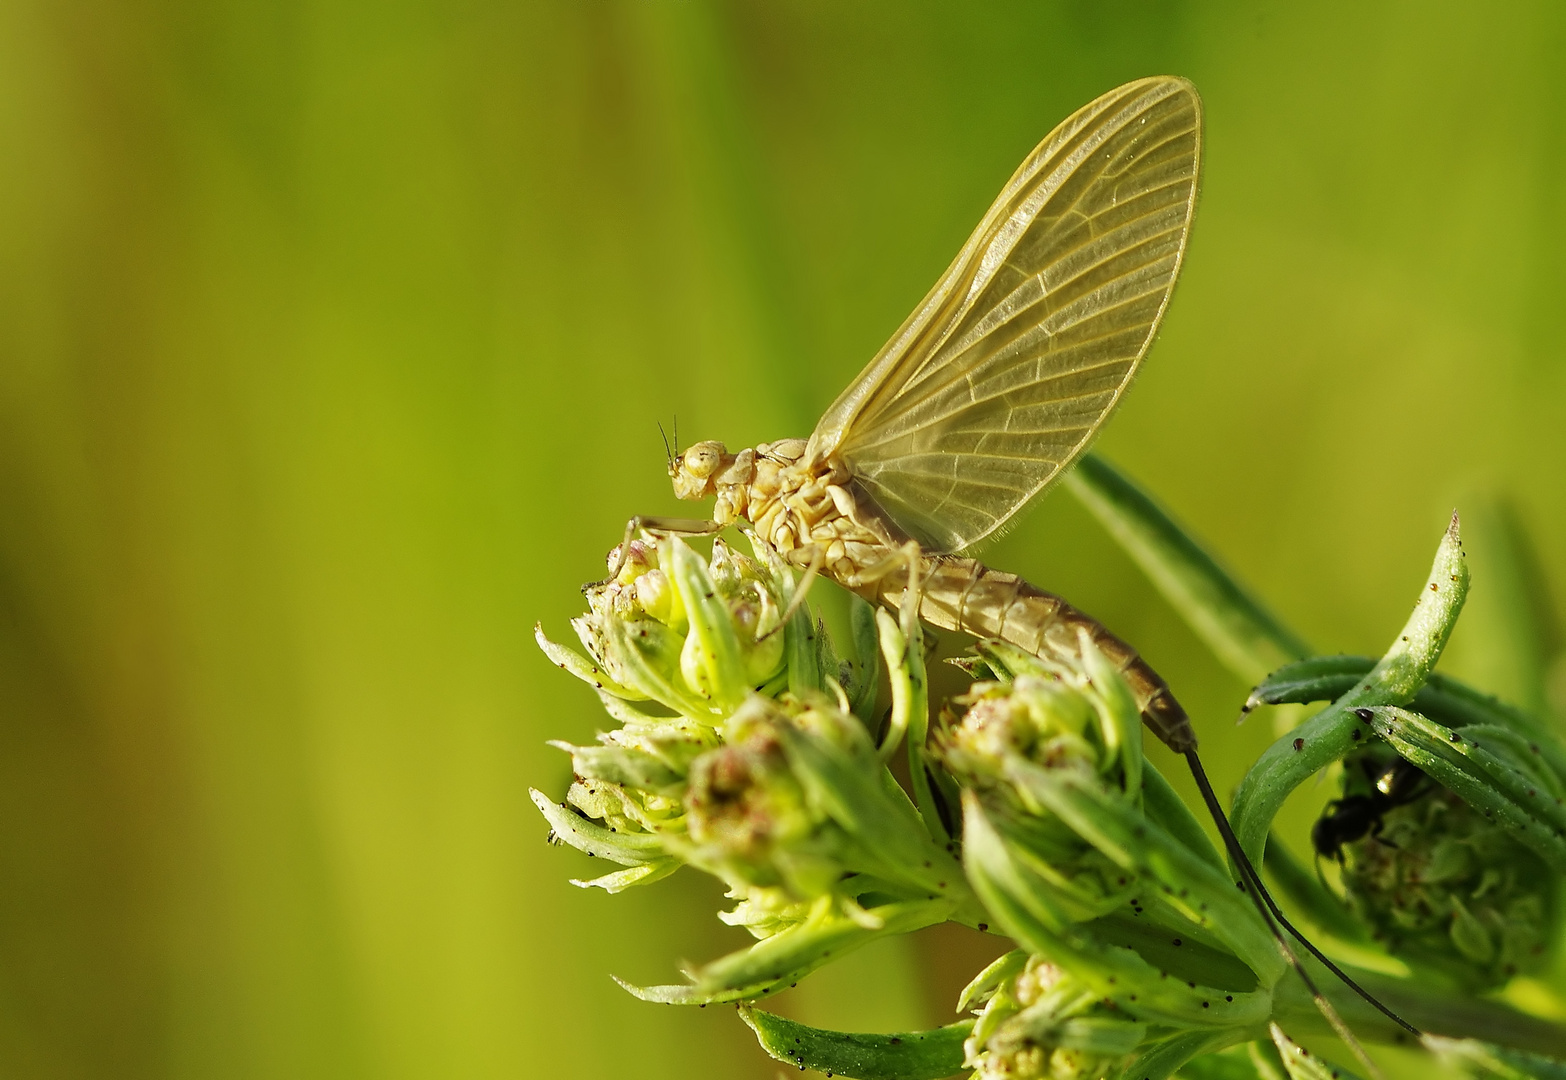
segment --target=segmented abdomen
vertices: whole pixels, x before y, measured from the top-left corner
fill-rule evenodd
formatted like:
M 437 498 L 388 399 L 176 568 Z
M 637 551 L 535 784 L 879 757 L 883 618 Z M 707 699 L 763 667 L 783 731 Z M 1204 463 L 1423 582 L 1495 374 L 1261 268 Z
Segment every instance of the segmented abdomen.
M 922 593 L 921 616 L 932 625 L 977 636 L 998 638 L 1039 656 L 1073 660 L 1080 658 L 1079 631 L 1084 630 L 1097 647 L 1122 672 L 1134 695 L 1145 724 L 1167 747 L 1180 754 L 1196 747 L 1196 737 L 1188 717 L 1162 678 L 1131 648 L 1098 622 L 1058 597 L 1038 589 L 1016 575 L 996 570 L 968 558 L 924 559 L 921 575 Z M 881 581 L 880 598 L 894 608 L 900 604 L 906 576 L 896 573 Z

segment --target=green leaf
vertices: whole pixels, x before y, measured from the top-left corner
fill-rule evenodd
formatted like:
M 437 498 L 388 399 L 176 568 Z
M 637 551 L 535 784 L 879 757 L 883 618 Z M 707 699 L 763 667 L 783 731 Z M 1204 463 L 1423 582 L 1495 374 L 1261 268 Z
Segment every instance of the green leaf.
M 1138 793 L 1142 790 L 1144 761 L 1142 750 L 1141 715 L 1131 691 L 1120 673 L 1091 641 L 1083 637 L 1082 660 L 1099 698 L 1094 704 L 1099 716 L 1106 748 L 1112 753 L 1118 753 L 1125 775 L 1126 791 Z
M 647 751 L 619 745 L 578 746 L 559 740 L 551 740 L 548 745 L 569 753 L 577 776 L 615 783 L 655 792 L 670 792 L 682 789 L 684 778 Z
M 1545 860 L 1558 873 L 1566 873 L 1566 812 L 1542 785 L 1473 740 L 1420 715 L 1393 706 L 1364 709 L 1374 730 L 1394 747 L 1398 753 L 1467 802 Z
M 705 561 L 678 537 L 671 537 L 662 545 L 660 554 L 670 569 L 670 575 L 690 620 L 691 633 L 686 640 L 682 669 L 687 681 L 704 693 L 720 708 L 727 710 L 738 706 L 748 689 L 748 678 L 731 612 L 717 590 Z
M 649 884 L 671 875 L 684 865 L 678 858 L 667 858 L 609 873 L 593 879 L 571 879 L 571 884 L 584 888 L 600 888 L 611 894 L 615 894 L 637 885 Z
M 753 1030 L 762 1048 L 775 1059 L 800 1067 L 857 1080 L 941 1080 L 963 1070 L 965 1040 L 973 1028 L 974 1020 L 965 1020 L 934 1030 L 886 1035 L 846 1033 L 814 1028 L 742 1005 L 740 1015 Z
M 1247 1080 L 1256 1076 L 1254 1070 L 1249 1074 L 1233 1069 L 1218 1071 L 1210 1069 L 1186 1072 L 1187 1063 L 1228 1046 L 1245 1041 L 1248 1037 L 1246 1030 L 1238 1028 L 1182 1032 L 1151 1046 L 1119 1073 L 1122 1080 L 1162 1080 L 1178 1070 L 1196 1080 Z
M 880 609 L 855 594 L 850 594 L 850 625 L 854 651 L 854 679 L 850 694 L 851 710 L 873 734 L 880 723 L 875 713 L 882 669 L 882 661 L 877 628 L 877 613 Z
M 1255 991 L 1259 985 L 1255 972 L 1223 946 L 1219 939 L 1181 919 L 1170 918 L 1173 914 L 1151 901 L 1144 901 L 1146 905 L 1138 915 L 1119 911 L 1086 924 L 1084 928 L 1105 943 L 1130 948 L 1155 967 L 1175 978 L 1230 990 Z
M 1000 956 L 979 973 L 961 992 L 956 1008 L 957 1013 L 965 1012 L 972 1004 L 986 1000 L 1005 981 L 1023 970 L 1029 957 L 1025 949 L 1015 949 Z
M 1179 1067 L 1179 1074 L 1182 1080 L 1273 1080 L 1261 1073 L 1247 1046 L 1239 1045 L 1216 1052 L 1205 1053 L 1192 1059 Z M 1126 1071 L 1127 1080 L 1134 1076 L 1140 1080 L 1143 1074 Z M 1276 1080 L 1282 1080 L 1281 1071 Z
M 1227 876 L 1227 864 L 1219 854 L 1202 825 L 1169 783 L 1148 761 L 1143 768 L 1143 810 L 1147 817 L 1157 822 L 1189 850 L 1207 861 Z
M 928 833 L 925 823 L 887 770 L 869 757 L 858 760 L 825 738 L 790 725 L 780 725 L 777 731 L 793 770 L 813 804 L 835 821 L 858 845 L 866 872 L 930 895 L 949 898 L 955 905 L 968 906 L 973 902 L 956 859 Z
M 651 834 L 629 834 L 616 832 L 588 820 L 570 808 L 555 802 L 539 790 L 529 789 L 532 800 L 549 823 L 555 838 L 591 856 L 602 857 L 625 866 L 639 866 L 659 861 L 665 856 L 659 838 Z
M 789 691 L 797 698 L 804 699 L 809 693 L 826 690 L 825 673 L 835 676 L 835 672 L 822 672 L 820 665 L 820 649 L 817 642 L 818 630 L 813 622 L 808 604 L 801 603 L 785 627 L 785 664 Z M 785 610 L 792 607 L 799 585 L 793 573 L 777 551 L 753 533 L 747 532 L 753 551 L 768 567 L 778 586 L 780 600 Z
M 938 811 L 926 763 L 926 747 L 929 725 L 928 677 L 925 665 L 923 629 L 914 606 L 905 604 L 896 620 L 884 608 L 876 612 L 876 624 L 879 631 L 880 649 L 888 673 L 892 702 L 892 714 L 887 737 L 881 749 L 880 761 L 887 761 L 899 738 L 906 738 L 910 778 L 917 808 L 927 834 L 945 850 L 951 841 Z
M 716 722 L 723 714 L 719 707 L 691 692 L 670 677 L 677 674 L 677 655 L 671 655 L 676 634 L 655 620 L 636 620 L 607 619 L 603 624 L 606 640 L 606 652 L 611 652 L 627 682 L 634 683 L 637 695 L 651 698 L 686 717 Z
M 1245 707 L 1247 711 L 1262 705 L 1330 701 L 1345 693 L 1372 670 L 1376 663 L 1376 658 L 1350 655 L 1311 656 L 1286 664 L 1271 672 L 1254 686 Z
M 546 637 L 540 622 L 534 628 L 536 642 L 552 663 L 597 689 L 627 700 L 647 700 L 647 695 L 624 686 L 616 682 L 599 666 L 569 647 L 557 644 Z
M 1291 1080 L 1359 1080 L 1356 1075 L 1315 1055 L 1287 1035 L 1277 1024 L 1273 1023 L 1268 1026 L 1274 1043 Z
M 964 859 L 970 882 L 999 925 L 1030 952 L 1042 955 L 1137 1020 L 1180 1027 L 1222 1028 L 1260 1024 L 1272 1013 L 1271 993 L 1231 991 L 1175 979 L 1151 964 L 1132 949 L 1106 943 L 1081 926 L 1056 930 L 1038 916 L 1030 883 L 991 824 L 978 800 L 967 792 L 964 803 Z
M 1471 1039 L 1454 1039 L 1426 1034 L 1422 1040 L 1425 1046 L 1446 1062 L 1459 1066 L 1468 1074 L 1481 1080 L 1566 1080 L 1566 1062 Z
M 1308 655 L 1312 650 L 1278 620 L 1144 492 L 1100 457 L 1089 453 L 1065 478 L 1066 485 L 1121 545 L 1166 598 L 1229 669 L 1250 683 L 1257 681 L 1284 661 Z
M 1353 714 L 1357 707 L 1398 704 L 1410 700 L 1426 682 L 1452 631 L 1467 593 L 1468 573 L 1464 560 L 1456 514 L 1441 540 L 1428 578 L 1413 611 L 1400 636 L 1371 671 L 1332 704 L 1269 747 L 1243 779 L 1236 794 L 1231 822 L 1235 835 L 1254 864 L 1261 864 L 1272 820 L 1289 793 L 1313 773 L 1346 755 L 1363 737 L 1364 723 Z
M 941 900 L 900 902 L 869 909 L 868 917 L 875 925 L 851 918 L 833 908 L 830 897 L 823 897 L 804 921 L 744 949 L 728 954 L 692 973 L 692 984 L 643 987 L 615 979 L 622 987 L 640 999 L 658 1003 L 700 1005 L 755 999 L 779 992 L 826 963 L 881 938 L 906 933 L 945 921 L 952 912 L 952 905 Z
M 1431 672 L 1426 683 L 1409 701 L 1386 703 L 1404 705 L 1413 711 L 1455 728 L 1474 726 L 1504 729 L 1512 734 L 1510 741 L 1523 740 L 1527 754 L 1541 758 L 1558 782 L 1566 782 L 1566 754 L 1547 726 L 1536 717 L 1441 672 Z M 1265 704 L 1306 703 L 1338 698 L 1353 688 L 1375 665 L 1373 658 L 1353 656 L 1315 657 L 1279 668 L 1254 689 L 1246 710 Z
M 1013 766 L 1015 784 L 1026 789 L 1081 836 L 1119 866 L 1151 877 L 1163 887 L 1161 900 L 1220 939 L 1269 986 L 1281 976 L 1285 966 L 1274 941 L 1245 894 L 1238 891 L 1228 873 L 1180 843 L 1157 823 L 1081 774 L 1052 771 L 1029 765 Z

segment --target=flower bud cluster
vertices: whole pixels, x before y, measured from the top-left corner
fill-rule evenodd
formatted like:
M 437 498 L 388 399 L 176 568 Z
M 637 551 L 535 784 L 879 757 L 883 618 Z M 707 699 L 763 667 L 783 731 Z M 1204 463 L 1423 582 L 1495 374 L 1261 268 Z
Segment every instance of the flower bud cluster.
M 1511 837 L 1501 825 L 1474 810 L 1451 791 L 1428 780 L 1418 797 L 1384 810 L 1370 834 L 1345 846 L 1342 881 L 1352 902 L 1390 952 L 1423 969 L 1441 972 L 1465 989 L 1480 990 L 1500 986 L 1516 974 L 1536 971 L 1543 965 L 1555 925 L 1557 880 L 1539 857 Z M 1371 773 L 1354 758 L 1345 760 L 1345 776 Z
M 1009 844 L 1028 853 L 1037 863 L 1051 867 L 1061 889 L 1049 891 L 1056 908 L 1067 922 L 1097 918 L 1137 891 L 1137 876 L 1114 863 L 1072 824 L 1056 814 L 1051 796 L 1065 785 L 1091 789 L 1120 802 L 1140 805 L 1140 719 L 1123 680 L 1086 641 L 1082 665 L 1068 667 L 988 644 L 980 646 L 997 680 L 976 682 L 969 692 L 952 700 L 959 712 L 949 712 L 937 749 L 945 769 L 968 791 Z
M 613 680 L 640 696 L 656 700 L 679 712 L 710 712 L 712 707 L 733 702 L 749 688 L 764 688 L 783 671 L 785 637 L 779 632 L 783 609 L 779 581 L 761 564 L 734 551 L 720 540 L 714 542 L 711 560 L 704 565 L 683 543 L 669 540 L 658 546 L 635 539 L 629 545 L 619 573 L 611 582 L 588 591 L 589 613 L 572 622 L 580 639 Z M 618 547 L 610 556 L 611 569 L 619 559 Z
M 674 538 L 656 545 L 633 541 L 614 580 L 588 590 L 589 612 L 573 623 L 588 656 L 539 639 L 552 659 L 593 685 L 619 726 L 599 735 L 597 746 L 557 745 L 571 753 L 576 777 L 563 807 L 534 795 L 561 840 L 643 870 L 612 874 L 590 883 L 616 890 L 690 864 L 723 880 L 739 905 L 725 917 L 764 938 L 808 919 L 821 900 L 870 926 L 858 900 L 868 895 L 880 903 L 957 896 L 964 889 L 959 865 L 930 835 L 906 798 L 899 795 L 863 723 L 850 712 L 837 685 L 821 677 L 814 650 L 791 671 L 785 661 L 790 635 L 811 637 L 808 626 L 781 626 L 791 584 L 783 567 L 744 557 L 717 540 L 708 561 Z
M 1147 1029 L 1042 957 L 1028 957 L 1020 971 L 1003 981 L 986 1003 L 965 1046 L 965 1067 L 973 1069 L 975 1080 L 1093 1080 L 1116 1073 L 1147 1035 Z

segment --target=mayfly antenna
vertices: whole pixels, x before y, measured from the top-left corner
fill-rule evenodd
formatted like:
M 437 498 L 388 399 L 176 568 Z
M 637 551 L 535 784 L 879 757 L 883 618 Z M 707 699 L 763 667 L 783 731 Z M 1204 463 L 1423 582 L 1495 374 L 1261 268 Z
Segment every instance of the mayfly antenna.
M 658 427 L 665 449 L 667 467 L 672 471 L 674 468 L 674 450 L 671 446 L 667 433 L 663 429 L 661 422 L 658 422 Z

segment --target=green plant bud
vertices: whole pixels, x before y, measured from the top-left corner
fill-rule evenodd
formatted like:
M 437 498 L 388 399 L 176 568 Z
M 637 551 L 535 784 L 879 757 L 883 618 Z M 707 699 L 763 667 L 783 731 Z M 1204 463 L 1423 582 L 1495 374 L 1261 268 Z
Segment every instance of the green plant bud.
M 656 700 L 678 713 L 712 722 L 742 701 L 746 692 L 774 681 L 784 669 L 785 637 L 778 631 L 784 608 L 779 580 L 761 563 L 733 551 L 720 540 L 714 541 L 711 559 L 703 562 L 678 538 L 669 538 L 655 546 L 640 540 L 630 542 L 624 566 L 613 580 L 588 591 L 589 612 L 571 624 L 596 665 L 616 685 L 602 688 L 621 697 Z
M 960 723 L 953 729 L 948 746 L 948 759 L 973 776 L 1000 777 L 1005 771 L 1008 759 L 1017 756 L 1046 768 L 1096 773 L 1100 763 L 1099 748 L 1084 734 L 1095 712 L 1083 694 L 1057 680 L 1023 674 L 1011 683 L 978 683 L 956 703 L 968 707 Z
M 673 717 L 667 721 L 631 723 L 610 732 L 599 733 L 597 746 L 582 747 L 556 741 L 550 744 L 571 754 L 576 779 L 567 796 L 567 802 L 588 818 L 599 821 L 616 832 L 645 832 L 657 834 L 682 834 L 685 830 L 683 797 L 691 764 L 700 754 L 719 745 L 719 735 L 712 727 Z
M 1050 912 L 1056 927 L 1104 916 L 1140 891 L 1139 876 L 1117 863 L 1079 831 L 1079 823 L 1056 813 L 1062 785 L 1096 790 L 1116 801 L 1136 801 L 1141 791 L 1127 792 L 1127 762 L 1138 749 L 1120 736 L 1119 704 L 1102 695 L 1085 672 L 1062 669 L 1055 672 L 1009 656 L 1005 666 L 1016 674 L 1010 682 L 979 682 L 954 702 L 966 711 L 938 737 L 937 756 L 950 774 L 976 795 L 988 819 L 1005 844 L 1042 875 L 1033 892 L 1033 900 Z
M 1473 810 L 1454 793 L 1426 779 L 1416 798 L 1386 809 L 1368 835 L 1344 846 L 1343 882 L 1347 895 L 1391 953 L 1418 967 L 1439 972 L 1466 990 L 1482 990 L 1502 985 L 1514 975 L 1536 971 L 1543 965 L 1554 932 L 1557 908 L 1557 880 L 1538 856 L 1512 838 L 1502 826 Z M 1346 799 L 1355 797 L 1366 784 L 1358 777 L 1375 775 L 1377 766 L 1365 769 L 1363 761 L 1380 762 L 1373 752 L 1345 759 Z
M 694 759 L 684 800 L 689 843 L 688 860 L 735 884 L 758 888 L 781 887 L 797 901 L 827 894 L 845 872 L 838 857 L 842 845 L 840 831 L 811 802 L 791 767 L 779 728 L 796 722 L 783 707 L 767 699 L 752 696 L 725 728 L 725 744 Z
M 965 1042 L 965 1066 L 974 1070 L 975 1080 L 1098 1080 L 1115 1072 L 1126 1063 L 1147 1034 L 1146 1026 L 1130 1018 L 1054 965 L 1037 956 L 1029 958 L 1022 970 L 999 985 L 981 1012 L 972 1034 Z

